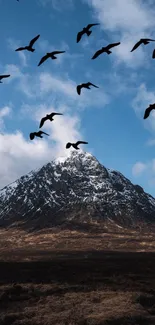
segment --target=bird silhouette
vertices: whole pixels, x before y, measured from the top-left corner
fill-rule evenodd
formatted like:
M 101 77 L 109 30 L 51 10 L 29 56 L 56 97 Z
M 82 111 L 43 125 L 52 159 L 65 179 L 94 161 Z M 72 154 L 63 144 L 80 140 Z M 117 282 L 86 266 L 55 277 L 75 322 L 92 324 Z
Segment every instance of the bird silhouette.
M 154 60 L 155 56 L 155 48 L 153 51 L 152 57 Z
M 143 118 L 145 119 L 149 117 L 151 111 L 155 109 L 155 102 L 154 104 L 150 104 L 148 108 L 145 110 L 144 117 Z
M 92 26 L 99 25 L 99 23 L 94 23 L 96 24 L 89 24 L 85 27 L 83 29 L 83 31 L 82 29 L 79 33 L 78 31 L 77 38 L 77 44 L 79 42 L 84 34 L 87 34 L 87 36 L 91 36 L 89 35 L 93 32 L 89 30 Z
M 1 83 L 3 82 L 1 81 L 3 78 L 7 78 L 11 76 L 9 75 L 0 75 L 0 84 Z
M 54 121 L 53 116 L 58 115 L 62 115 L 64 114 L 52 112 L 51 114 L 47 114 L 46 116 L 41 119 L 39 128 L 41 128 L 44 124 L 46 120 L 48 120 L 53 121 L 53 119 Z
M 91 85 L 95 87 L 95 88 L 99 88 L 99 87 L 95 85 L 90 82 L 86 82 L 88 83 L 83 83 L 79 85 L 77 85 L 77 92 L 79 96 L 81 93 L 81 88 L 92 89 L 90 87 Z
M 100 55 L 105 52 L 105 53 L 109 54 L 108 55 L 112 53 L 112 51 L 110 51 L 111 48 L 117 46 L 121 44 L 120 42 L 116 42 L 118 43 L 114 43 L 107 45 L 109 46 L 103 47 L 99 50 L 97 51 L 96 52 L 93 56 L 92 59 L 95 59 Z
M 136 49 L 142 44 L 146 45 L 149 44 L 150 41 L 155 41 L 155 40 L 146 38 L 143 38 L 139 40 L 134 46 L 130 52 L 134 51 Z
M 45 134 L 49 136 L 50 135 L 42 131 L 37 131 L 39 132 L 33 132 L 29 134 L 31 135 L 29 135 L 31 140 L 32 140 L 36 137 L 34 136 L 38 137 L 43 138 L 42 134 Z
M 68 142 L 66 145 L 66 149 L 70 148 L 71 146 L 75 149 L 77 150 L 81 148 L 78 148 L 78 145 L 81 144 L 88 144 L 88 142 L 80 141 L 75 142 L 77 143 L 72 143 Z
M 29 45 L 24 47 L 17 48 L 15 51 L 18 51 L 27 50 L 31 52 L 34 52 L 36 50 L 32 48 L 34 44 L 40 36 L 40 34 L 38 35 L 30 41 Z
M 57 54 L 64 53 L 67 51 L 52 51 L 54 52 L 50 52 L 46 54 L 46 55 L 42 57 L 38 65 L 39 66 L 45 61 L 49 58 L 53 59 L 53 60 L 58 58 L 55 56 Z

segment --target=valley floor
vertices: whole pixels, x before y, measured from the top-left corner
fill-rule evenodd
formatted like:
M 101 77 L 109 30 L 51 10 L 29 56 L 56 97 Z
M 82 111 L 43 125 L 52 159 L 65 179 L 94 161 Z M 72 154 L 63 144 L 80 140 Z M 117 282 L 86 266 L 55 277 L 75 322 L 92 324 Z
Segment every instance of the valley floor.
M 0 325 L 7 325 L 64 325 L 151 325 L 155 325 L 155 245 L 154 234 L 121 230 L 108 232 L 92 233 L 65 230 L 59 231 L 55 229 L 37 233 L 28 233 L 14 229 L 6 230 L 0 229 Z

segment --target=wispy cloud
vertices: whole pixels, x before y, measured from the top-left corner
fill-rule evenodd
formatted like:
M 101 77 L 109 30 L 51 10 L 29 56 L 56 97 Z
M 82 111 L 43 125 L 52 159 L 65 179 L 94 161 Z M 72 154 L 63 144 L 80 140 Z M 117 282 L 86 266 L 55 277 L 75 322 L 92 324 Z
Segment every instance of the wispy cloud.
M 18 79 L 23 77 L 24 75 L 21 71 L 19 67 L 17 65 L 11 64 L 7 64 L 6 66 L 5 64 L 4 70 L 4 74 L 10 74 L 10 77 L 6 79 L 5 83 L 6 82 L 9 83 L 13 81 L 14 79 Z
M 132 172 L 133 176 L 138 177 L 136 176 L 141 176 L 143 172 L 147 169 L 147 164 L 145 164 L 141 162 L 137 162 L 137 164 L 136 162 L 132 168 Z
M 12 51 L 16 51 L 14 50 L 16 49 L 21 45 L 20 42 L 20 41 L 9 38 L 7 41 L 8 42 L 8 46 Z M 27 67 L 28 63 L 27 65 L 27 58 L 26 53 L 22 51 L 23 52 L 17 52 L 21 61 L 21 65 L 24 67 Z
M 146 145 L 150 146 L 154 146 L 155 144 L 155 139 L 149 139 L 146 143 Z
M 79 96 L 76 91 L 76 88 L 77 84 L 72 80 L 68 78 L 69 79 L 64 79 L 51 75 L 48 73 L 41 73 L 40 76 L 40 91 L 45 94 L 51 92 L 58 92 L 66 96 L 66 99 L 74 100 L 76 107 L 86 108 L 86 105 L 92 106 L 95 105 L 95 107 L 104 107 L 110 100 L 110 98 L 104 89 L 100 88 L 99 88 L 97 93 L 95 95 L 95 89 L 89 90 L 83 89 L 82 95 Z
M 7 106 L 2 107 L 4 108 L 0 108 L 0 131 L 3 131 L 5 129 L 4 118 L 8 116 L 11 116 L 9 115 L 13 112 L 12 111 L 11 107 Z
M 68 63 L 69 61 L 70 68 L 74 68 L 78 64 L 77 61 L 77 59 L 79 63 L 79 59 L 84 57 L 84 54 L 82 53 L 75 53 L 71 52 L 68 44 L 64 41 L 62 41 L 54 45 L 49 42 L 48 40 L 42 39 L 38 44 L 39 47 L 42 53 L 42 55 L 45 55 L 45 53 L 54 51 L 56 50 L 61 51 L 65 51 L 65 53 L 59 54 L 58 53 L 57 58 L 54 62 L 54 64 L 55 64 L 62 67 L 63 64 L 67 62 Z M 46 62 L 44 66 L 45 68 L 47 67 Z
M 132 102 L 132 106 L 134 109 L 138 117 L 143 121 L 144 125 L 149 131 L 154 132 L 155 130 L 155 113 L 153 110 L 151 113 L 151 118 L 149 118 L 145 120 L 143 120 L 144 113 L 146 108 L 151 104 L 155 103 L 155 92 L 147 90 L 147 88 L 145 84 L 143 83 L 138 87 L 136 96 L 135 97 Z
M 155 181 L 155 159 L 151 159 L 149 162 L 148 160 L 145 162 L 137 162 L 132 168 L 132 173 L 135 178 L 142 179 L 146 179 L 147 184 L 150 188 L 153 187 L 154 189 Z
M 44 6 L 49 5 L 51 5 L 53 8 L 54 9 L 58 11 L 68 10 L 69 9 L 73 9 L 74 7 L 74 1 L 72 0 L 58 0 L 60 1 L 56 0 L 40 0 L 40 4 Z

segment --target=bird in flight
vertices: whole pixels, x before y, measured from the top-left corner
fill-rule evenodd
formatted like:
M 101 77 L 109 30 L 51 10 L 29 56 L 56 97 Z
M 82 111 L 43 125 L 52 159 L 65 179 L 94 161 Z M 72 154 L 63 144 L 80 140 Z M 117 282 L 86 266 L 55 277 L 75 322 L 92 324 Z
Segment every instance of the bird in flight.
M 37 131 L 39 132 L 33 132 L 29 134 L 31 135 L 29 135 L 31 140 L 32 140 L 36 137 L 34 136 L 38 137 L 43 138 L 42 134 L 45 134 L 49 136 L 50 135 L 42 131 Z
M 9 75 L 0 75 L 0 84 L 1 83 L 3 82 L 1 81 L 3 78 L 7 78 L 11 76 Z
M 114 43 L 107 45 L 109 46 L 103 47 L 99 50 L 97 51 L 96 52 L 93 56 L 92 59 L 95 59 L 100 55 L 105 52 L 105 53 L 109 54 L 108 55 L 112 53 L 112 51 L 110 51 L 111 48 L 117 46 L 121 44 L 120 42 L 116 42 L 118 43 Z
M 75 149 L 77 150 L 81 148 L 78 148 L 78 145 L 81 144 L 88 144 L 88 142 L 80 141 L 75 142 L 77 143 L 72 143 L 68 142 L 66 145 L 66 149 L 70 148 L 71 146 Z
M 49 53 L 48 53 L 44 56 L 42 57 L 38 65 L 39 66 L 46 60 L 49 58 L 53 59 L 53 60 L 58 58 L 54 55 L 58 54 L 67 52 L 65 51 L 54 51 Z
M 152 55 L 152 58 L 155 59 L 155 48 Z
M 17 48 L 15 51 L 18 51 L 27 50 L 31 52 L 34 52 L 36 50 L 32 48 L 34 44 L 40 36 L 40 34 L 38 35 L 30 41 L 29 45 L 24 47 Z
M 90 82 L 86 82 L 88 83 L 83 83 L 79 85 L 77 85 L 77 92 L 79 96 L 81 93 L 81 88 L 92 89 L 90 87 L 91 85 L 95 87 L 95 88 L 99 88 L 99 87 L 95 85 Z
M 144 40 L 143 38 L 139 40 L 134 46 L 130 52 L 134 51 L 136 49 L 142 44 L 146 45 L 149 44 L 150 41 L 155 41 L 155 40 L 146 38 Z
M 52 112 L 51 114 L 47 114 L 46 116 L 41 119 L 39 128 L 41 128 L 44 124 L 46 120 L 48 120 L 53 121 L 53 119 L 54 121 L 53 116 L 58 115 L 62 115 L 64 114 Z
M 79 33 L 78 31 L 77 38 L 77 44 L 79 42 L 84 34 L 87 34 L 87 36 L 91 36 L 89 35 L 93 32 L 89 30 L 92 26 L 99 25 L 99 23 L 94 23 L 96 24 L 89 24 L 85 27 L 83 29 L 83 31 L 82 29 Z
M 154 108 L 155 110 L 155 102 L 154 104 L 150 104 L 148 108 L 146 108 L 144 115 L 143 119 L 144 118 L 145 119 L 149 117 L 150 113 Z

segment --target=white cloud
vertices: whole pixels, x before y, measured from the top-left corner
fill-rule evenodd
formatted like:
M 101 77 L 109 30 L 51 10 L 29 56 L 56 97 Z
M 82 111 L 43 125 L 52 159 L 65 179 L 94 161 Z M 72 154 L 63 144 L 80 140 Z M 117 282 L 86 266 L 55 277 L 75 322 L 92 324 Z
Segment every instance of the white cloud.
M 65 147 L 67 142 L 75 142 L 81 139 L 81 135 L 79 131 L 80 127 L 80 120 L 77 115 L 71 116 L 67 115 L 59 117 L 57 118 L 56 116 L 54 123 L 49 123 L 46 127 L 51 130 L 51 134 L 53 141 L 55 141 L 57 144 L 57 155 L 60 156 L 65 155 L 65 151 L 66 151 Z
M 130 51 L 134 45 L 140 38 L 145 37 L 152 37 L 152 31 L 154 30 L 155 24 L 154 15 L 155 17 L 155 9 L 151 7 L 148 2 L 144 3 L 143 1 L 131 0 L 130 1 L 126 0 L 82 0 L 88 3 L 88 5 L 92 6 L 94 10 L 94 14 L 98 19 L 101 24 L 101 28 L 112 33 L 112 39 L 109 38 L 109 42 L 114 41 L 116 42 L 121 41 L 121 45 L 115 48 L 113 52 L 114 53 L 113 57 L 117 56 L 118 60 L 116 63 L 124 62 L 131 67 L 137 67 L 146 63 L 145 46 L 142 46 L 132 53 Z
M 88 3 L 93 6 L 97 14 L 99 19 L 106 28 L 112 31 L 118 31 L 123 29 L 125 31 L 132 31 L 133 33 L 142 32 L 147 29 L 155 25 L 154 19 L 154 15 L 155 11 L 142 1 L 133 0 L 127 1 L 129 0 L 115 0 L 115 4 L 112 0 L 88 0 Z
M 141 176 L 143 172 L 147 169 L 147 165 L 141 162 L 138 162 L 133 166 L 132 171 L 133 176 L 138 177 L 136 176 Z
M 35 138 L 32 142 L 29 138 L 29 134 L 27 134 L 27 140 L 19 130 L 12 134 L 6 133 L 2 136 L 0 134 L 0 160 L 4 162 L 0 166 L 0 188 L 1 188 L 23 175 L 36 168 L 41 167 L 45 163 L 60 156 L 68 156 L 70 151 L 65 148 L 67 141 L 76 141 L 83 138 L 80 131 L 80 120 L 76 113 L 69 115 L 65 100 L 62 106 L 60 103 L 56 109 L 53 105 L 47 105 L 47 98 L 46 100 L 46 104 L 33 105 L 23 104 L 20 111 L 19 117 L 24 119 L 28 117 L 36 122 L 36 127 L 28 132 L 33 132 L 38 130 L 40 119 L 45 115 L 53 111 L 64 113 L 64 116 L 56 116 L 54 122 L 47 121 L 42 129 L 51 135 L 47 138 L 45 134 L 44 139 L 39 139 Z M 7 106 L 0 110 L 0 121 L 11 112 Z M 62 86 L 58 84 L 58 91 Z M 34 84 L 34 88 L 36 91 L 36 84 Z M 64 94 L 66 93 L 63 87 L 62 87 Z
M 54 141 L 56 145 L 57 150 L 62 156 L 62 152 L 65 156 L 66 151 L 65 147 L 66 143 L 70 141 L 72 142 L 76 141 L 81 137 L 80 128 L 80 120 L 79 116 L 75 113 L 71 115 L 70 115 L 68 111 L 68 107 L 62 106 L 60 105 L 57 109 L 53 106 L 52 105 L 48 107 L 48 106 L 44 104 L 44 105 L 31 106 L 27 105 L 23 105 L 22 110 L 23 116 L 30 114 L 34 120 L 35 122 L 36 120 L 38 127 L 42 117 L 52 112 L 62 113 L 64 115 L 58 116 L 54 116 L 54 121 L 51 121 L 53 122 L 47 120 L 43 126 L 43 130 L 46 130 L 48 134 L 49 133 L 50 133 L 52 141 Z
M 17 132 L 13 134 L 8 134 L 0 135 L 0 160 L 4 162 L 0 167 L 0 188 L 1 188 L 19 177 L 35 168 L 39 167 L 46 160 L 48 156 L 51 157 L 51 151 L 48 145 L 45 140 L 41 141 L 37 141 L 31 142 L 27 141 L 20 132 Z
M 68 156 L 70 151 L 65 148 L 66 143 L 69 141 L 76 141 L 82 138 L 80 131 L 80 121 L 77 116 L 71 116 L 67 115 L 61 118 L 57 118 L 54 123 L 47 122 L 44 129 L 50 130 L 50 137 L 47 138 L 46 136 L 42 139 L 35 138 L 33 141 L 29 140 L 29 134 L 26 140 L 21 132 L 17 131 L 13 134 L 9 134 L 7 133 L 3 135 L 0 134 L 0 160 L 4 163 L 0 165 L 0 188 L 1 188 L 23 175 L 29 172 L 34 169 L 39 167 L 53 159 L 57 158 L 61 155 L 62 156 Z M 40 120 L 39 114 L 35 120 Z

